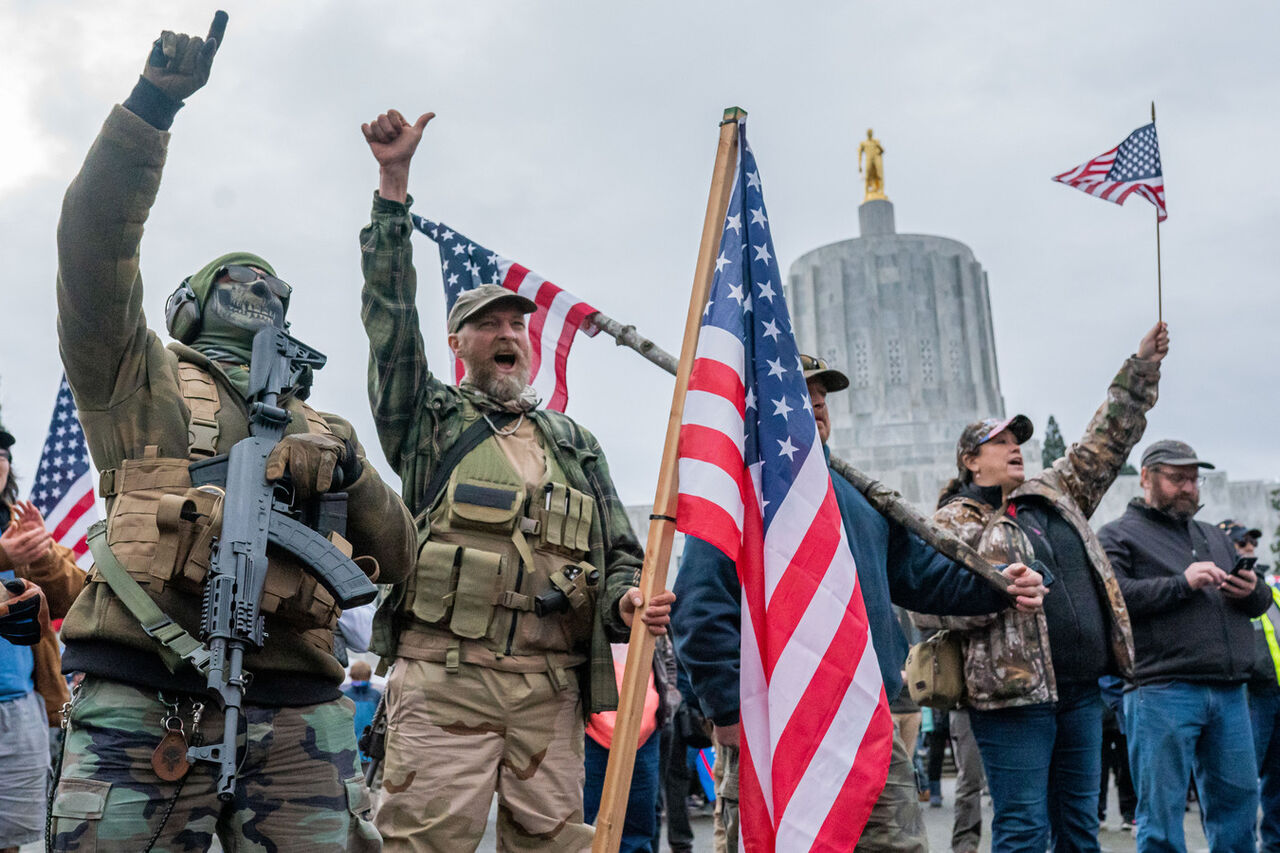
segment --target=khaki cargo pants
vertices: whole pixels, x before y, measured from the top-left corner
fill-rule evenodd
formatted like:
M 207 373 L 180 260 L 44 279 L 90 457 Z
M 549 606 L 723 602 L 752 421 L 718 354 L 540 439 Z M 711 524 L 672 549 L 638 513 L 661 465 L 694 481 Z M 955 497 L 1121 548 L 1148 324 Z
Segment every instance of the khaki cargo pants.
M 181 783 L 159 780 L 152 766 L 152 755 L 163 736 L 162 718 L 170 712 L 154 691 L 88 676 L 72 700 L 60 778 L 53 793 L 52 849 L 56 851 L 143 851 L 156 831 L 155 853 L 207 850 L 217 834 L 225 851 L 287 853 L 373 852 L 381 848 L 371 820 L 370 800 L 358 765 L 351 700 L 345 698 L 308 707 L 274 708 L 246 705 L 240 753 L 241 763 L 234 800 L 225 804 L 216 797 L 217 767 L 205 761 L 192 766 Z M 205 704 L 199 729 L 210 739 L 222 737 L 222 714 L 210 699 L 177 695 L 170 697 L 187 733 L 191 733 L 193 700 Z
M 454 673 L 447 672 L 444 664 L 399 658 L 391 671 L 386 690 L 388 726 L 382 800 L 375 821 L 389 853 L 458 853 L 475 850 L 482 839 L 494 793 L 498 794 L 497 847 L 498 851 L 584 851 L 590 848 L 593 830 L 583 823 L 584 725 L 575 677 L 554 680 L 546 673 L 512 673 L 464 663 Z

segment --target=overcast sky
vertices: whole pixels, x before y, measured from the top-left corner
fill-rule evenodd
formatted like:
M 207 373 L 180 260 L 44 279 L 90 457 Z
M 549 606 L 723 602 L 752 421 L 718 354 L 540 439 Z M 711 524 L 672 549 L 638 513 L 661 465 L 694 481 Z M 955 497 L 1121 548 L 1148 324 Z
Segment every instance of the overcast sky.
M 1276 352 L 1280 183 L 1273 176 L 1280 75 L 1274 44 L 1280 13 L 1273 3 L 1132 3 L 1044 4 L 427 2 L 383 4 L 384 18 L 360 3 L 230 3 L 227 37 L 208 83 L 177 116 L 163 183 L 141 246 L 147 316 L 161 329 L 164 299 L 178 281 L 223 251 L 244 248 L 264 255 L 294 287 L 293 333 L 330 355 L 311 402 L 349 418 L 386 477 L 367 406 L 357 231 L 366 222 L 377 171 L 358 126 L 388 108 L 438 114 L 419 150 L 410 183 L 416 210 L 545 275 L 674 352 L 679 346 L 722 108 L 745 107 L 782 266 L 814 247 L 857 235 L 856 143 L 870 126 L 885 145 L 886 191 L 896 205 L 898 231 L 944 235 L 969 244 L 988 272 L 1003 393 L 1009 410 L 1030 414 L 1040 431 L 1053 412 L 1070 442 L 1082 430 L 1116 368 L 1156 317 L 1153 208 L 1135 195 L 1123 209 L 1051 182 L 1050 177 L 1114 146 L 1157 110 L 1170 216 L 1163 227 L 1165 309 L 1174 342 L 1146 439 L 1179 436 L 1238 479 L 1280 478 Z M 0 400 L 21 475 L 33 473 L 60 375 L 55 336 L 55 230 L 61 197 L 112 104 L 124 100 L 161 28 L 205 34 L 214 5 L 0 0 L 0 79 L 0 245 L 4 262 L 5 332 L 0 338 Z M 673 381 L 602 335 L 578 341 L 570 362 L 570 413 L 600 436 L 625 501 L 651 501 Z M 417 237 L 420 301 L 429 357 L 444 367 L 443 299 L 434 244 Z

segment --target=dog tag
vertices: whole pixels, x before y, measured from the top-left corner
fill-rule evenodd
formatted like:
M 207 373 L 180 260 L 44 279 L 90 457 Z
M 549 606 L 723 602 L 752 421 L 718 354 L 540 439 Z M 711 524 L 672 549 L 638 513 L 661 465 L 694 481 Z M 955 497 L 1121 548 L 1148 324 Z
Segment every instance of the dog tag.
M 187 756 L 187 741 L 181 730 L 171 729 L 165 735 L 153 753 L 151 762 L 156 775 L 163 781 L 174 782 L 184 777 L 188 771 L 190 766 Z

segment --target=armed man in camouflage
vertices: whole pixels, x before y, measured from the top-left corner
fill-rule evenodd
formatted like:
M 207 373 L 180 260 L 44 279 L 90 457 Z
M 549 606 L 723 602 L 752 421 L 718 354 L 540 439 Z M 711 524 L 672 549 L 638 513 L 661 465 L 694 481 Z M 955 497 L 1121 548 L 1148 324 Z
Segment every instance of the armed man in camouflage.
M 388 721 L 383 801 L 376 820 L 389 851 L 473 851 L 481 839 L 494 793 L 499 796 L 498 849 L 584 851 L 593 833 L 583 822 L 584 714 L 614 709 L 618 697 L 609 643 L 624 641 L 637 612 L 653 634 L 664 634 L 673 595 L 660 592 L 645 605 L 636 585 L 642 554 L 612 483 L 603 452 L 594 436 L 563 414 L 540 410 L 529 382 L 531 351 L 525 320 L 535 303 L 497 285 L 482 285 L 459 295 L 448 317 L 448 345 L 467 370 L 461 386 L 447 385 L 428 371 L 417 312 L 407 185 L 410 162 L 431 113 L 411 124 L 393 110 L 362 128 L 381 172 L 370 224 L 360 234 L 364 278 L 363 317 L 371 345 L 369 396 L 383 449 L 402 479 L 404 499 L 419 520 L 420 546 L 416 573 L 385 602 L 375 621 L 374 650 L 393 663 L 386 690 Z
M 265 260 L 243 252 L 219 257 L 185 280 L 169 301 L 168 328 L 178 342 L 166 348 L 145 322 L 138 250 L 144 222 L 157 194 L 172 121 L 183 100 L 206 83 L 226 19 L 221 13 L 207 39 L 166 32 L 156 42 L 132 95 L 111 112 L 64 200 L 59 229 L 58 319 L 61 353 L 107 503 L 106 535 L 94 540 L 95 568 L 66 620 L 64 670 L 87 674 L 71 702 L 68 733 L 52 809 L 53 850 L 205 850 L 216 833 L 227 850 L 318 851 L 377 850 L 379 845 L 360 771 L 350 702 L 340 696 L 343 669 L 332 656 L 336 603 L 291 554 L 271 548 L 263 603 L 268 637 L 263 648 L 245 655 L 244 668 L 253 675 L 245 697 L 238 783 L 229 803 L 217 799 L 217 766 L 204 762 L 187 766 L 187 745 L 220 738 L 223 713 L 205 691 L 205 677 L 188 661 L 199 660 L 202 580 L 209 570 L 211 541 L 220 528 L 222 498 L 215 490 L 192 489 L 189 463 L 224 453 L 249 432 L 245 401 L 252 336 L 265 325 L 283 326 L 291 292 Z M 316 412 L 303 402 L 308 390 L 303 382 L 280 397 L 289 417 L 285 435 L 266 461 L 269 480 L 288 476 L 296 495 L 322 495 L 341 478 L 348 500 L 346 538 L 362 569 L 386 582 L 401 581 L 412 564 L 413 519 L 366 460 L 348 421 Z

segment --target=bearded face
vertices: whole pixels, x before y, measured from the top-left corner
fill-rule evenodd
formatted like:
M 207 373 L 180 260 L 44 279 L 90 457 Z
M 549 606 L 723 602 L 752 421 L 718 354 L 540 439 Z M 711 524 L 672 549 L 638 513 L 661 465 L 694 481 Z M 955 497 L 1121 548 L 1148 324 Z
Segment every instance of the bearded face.
M 281 297 L 272 290 L 262 278 L 249 282 L 234 281 L 224 274 L 213 285 L 203 310 L 203 326 L 206 331 L 250 339 L 259 329 L 270 326 L 284 328 L 285 307 Z
M 1148 505 L 1183 520 L 1191 519 L 1199 509 L 1199 489 L 1200 469 L 1194 465 L 1175 466 L 1157 465 L 1142 470 L 1141 481 Z
M 467 381 L 481 391 L 499 401 L 508 402 L 519 398 L 530 379 L 532 353 L 527 331 L 525 314 L 518 308 L 505 306 L 500 303 L 463 324 L 458 332 L 449 336 L 449 345 L 465 367 Z

